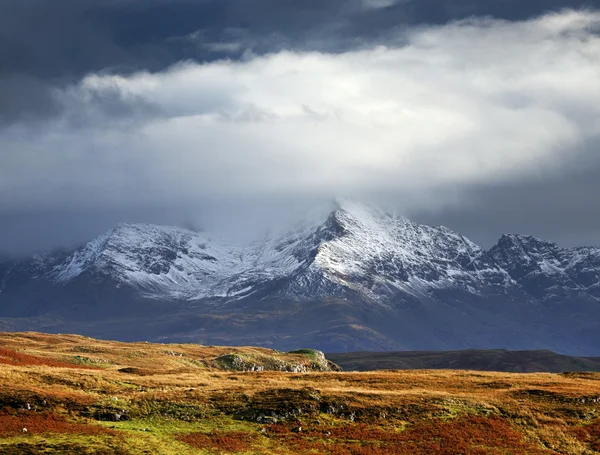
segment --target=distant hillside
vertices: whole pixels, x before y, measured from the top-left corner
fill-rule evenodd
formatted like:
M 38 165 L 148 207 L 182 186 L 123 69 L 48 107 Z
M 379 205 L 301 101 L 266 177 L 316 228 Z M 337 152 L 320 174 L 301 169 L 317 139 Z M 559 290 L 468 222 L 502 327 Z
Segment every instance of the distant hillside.
M 337 354 L 328 354 L 327 358 L 339 365 L 346 371 L 398 370 L 435 369 L 473 370 L 523 373 L 544 372 L 580 372 L 585 371 L 600 372 L 600 357 L 578 357 L 562 355 L 547 350 L 529 351 L 483 350 L 453 351 L 373 352 L 360 352 Z
M 38 333 L 0 333 L 0 365 L 13 365 L 17 366 L 34 365 L 72 367 L 82 365 L 90 367 L 112 367 L 123 363 L 127 365 L 120 372 L 145 375 L 174 370 L 182 372 L 194 372 L 198 370 L 232 371 L 243 372 L 275 371 L 296 373 L 338 371 L 339 367 L 327 360 L 322 352 L 311 349 L 304 349 L 285 353 L 265 348 L 243 347 L 224 347 L 177 344 L 125 343 L 98 340 L 77 335 L 49 335 Z

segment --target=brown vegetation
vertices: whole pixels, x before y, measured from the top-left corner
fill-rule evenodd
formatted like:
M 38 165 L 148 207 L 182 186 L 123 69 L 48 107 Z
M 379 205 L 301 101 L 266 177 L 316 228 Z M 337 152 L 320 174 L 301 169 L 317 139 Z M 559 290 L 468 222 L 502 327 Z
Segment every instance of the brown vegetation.
M 99 434 L 116 434 L 100 426 L 79 423 L 69 422 L 64 417 L 52 412 L 34 412 L 22 411 L 15 414 L 0 413 L 0 437 L 6 437 L 22 435 L 32 436 L 46 433 L 98 435 Z
M 574 433 L 578 439 L 591 447 L 595 451 L 600 452 L 600 419 L 594 423 L 590 425 L 583 426 L 575 428 Z
M 178 436 L 179 440 L 193 447 L 201 449 L 212 449 L 218 452 L 226 451 L 227 452 L 240 452 L 249 450 L 256 438 L 254 435 L 238 431 L 236 432 L 215 432 L 207 434 L 203 433 L 191 433 Z
M 18 366 L 42 366 L 62 368 L 75 368 L 80 369 L 81 367 L 68 363 L 40 357 L 17 352 L 13 350 L 0 347 L 0 364 Z M 84 368 L 93 368 L 91 367 L 82 367 Z
M 274 428 L 270 430 L 283 444 L 297 453 L 319 452 L 326 448 L 327 452 L 336 455 L 403 455 L 425 455 L 434 454 L 453 455 L 457 454 L 468 455 L 501 455 L 508 452 L 514 455 L 525 454 L 546 454 L 551 453 L 526 441 L 523 434 L 511 426 L 509 422 L 498 417 L 486 417 L 468 416 L 448 422 L 428 421 L 409 426 L 403 431 L 395 431 L 390 428 L 376 427 L 366 424 L 353 425 L 317 431 L 294 432 L 284 427 Z
M 80 435 L 75 453 L 84 453 L 82 446 L 111 447 L 116 434 L 123 436 L 117 446 L 124 454 L 160 453 L 165 454 L 290 454 L 385 455 L 392 454 L 531 455 L 554 454 L 585 455 L 600 453 L 600 373 L 541 374 L 517 374 L 459 371 L 386 371 L 363 373 L 325 372 L 302 373 L 225 371 L 215 359 L 233 353 L 250 358 L 298 359 L 298 354 L 285 354 L 266 349 L 105 342 L 82 337 L 33 334 L 0 334 L 4 358 L 25 359 L 32 357 L 40 361 L 8 361 L 0 363 L 0 453 L 18 453 L 23 443 L 32 443 L 43 454 L 48 443 L 63 448 L 65 440 L 52 441 L 52 435 Z M 31 439 L 43 433 L 44 440 Z

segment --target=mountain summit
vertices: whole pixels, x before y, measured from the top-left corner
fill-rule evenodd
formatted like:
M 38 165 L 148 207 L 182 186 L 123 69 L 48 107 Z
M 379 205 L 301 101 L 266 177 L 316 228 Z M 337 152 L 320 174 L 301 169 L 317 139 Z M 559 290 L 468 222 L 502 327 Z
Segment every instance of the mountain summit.
M 347 200 L 338 200 L 334 209 L 320 220 L 304 224 L 243 247 L 206 234 L 173 227 L 124 223 L 73 251 L 0 266 L 0 324 L 13 328 L 86 331 L 97 336 L 111 335 L 123 339 L 154 338 L 180 339 L 204 342 L 250 342 L 295 347 L 305 344 L 329 350 L 366 349 L 455 349 L 468 347 L 547 348 L 578 354 L 600 354 L 600 344 L 593 335 L 600 319 L 600 248 L 562 249 L 553 243 L 526 236 L 504 235 L 490 250 L 484 250 L 465 237 L 445 227 L 425 226 L 377 208 Z M 124 333 L 123 324 L 135 321 L 135 327 Z M 293 332 L 304 333 L 296 341 Z

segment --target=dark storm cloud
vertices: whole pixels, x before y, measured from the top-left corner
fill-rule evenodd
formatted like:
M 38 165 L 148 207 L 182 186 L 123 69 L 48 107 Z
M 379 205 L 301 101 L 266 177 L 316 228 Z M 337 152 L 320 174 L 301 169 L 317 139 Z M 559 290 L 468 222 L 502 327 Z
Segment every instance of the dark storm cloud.
M 47 117 L 58 114 L 61 111 L 59 105 L 54 98 L 52 92 L 51 87 L 48 82 L 34 76 L 26 74 L 9 74 L 0 77 L 0 125 L 16 121 L 33 121 L 43 117 Z
M 530 233 L 569 245 L 599 243 L 600 143 L 590 132 L 599 130 L 597 63 L 589 58 L 594 52 L 584 14 L 566 14 L 521 24 L 512 23 L 566 8 L 598 8 L 600 1 L 556 0 L 301 0 L 4 0 L 0 2 L 0 251 L 21 254 L 80 243 L 121 221 L 173 224 L 224 230 L 247 223 L 265 226 L 299 199 L 306 205 L 342 192 L 357 197 L 372 193 L 422 222 L 449 225 L 487 247 L 503 232 Z M 460 19 L 483 16 L 502 19 L 434 27 Z M 252 193 L 251 199 L 239 201 L 242 193 Z
M 529 178 L 493 184 L 485 184 L 463 187 L 457 190 L 460 194 L 460 202 L 449 205 L 441 210 L 425 213 L 415 210 L 413 216 L 418 220 L 428 224 L 445 225 L 466 235 L 481 246 L 488 247 L 495 243 L 502 233 L 509 233 L 530 235 L 555 242 L 564 247 L 600 245 L 600 160 L 600 137 L 595 137 L 582 146 L 581 150 L 572 150 L 576 160 L 566 164 L 559 172 L 549 174 L 543 171 Z
M 285 48 L 308 50 L 341 51 L 364 45 L 385 37 L 391 30 L 407 25 L 445 22 L 470 16 L 492 16 L 511 20 L 524 19 L 547 11 L 570 7 L 595 6 L 598 1 L 568 0 L 537 0 L 533 1 L 503 0 L 478 1 L 472 0 L 305 0 L 301 2 L 288 0 L 83 0 L 5 0 L 0 3 L 0 123 L 29 120 L 54 115 L 60 108 L 52 94 L 53 87 L 62 87 L 85 74 L 104 70 L 125 73 L 142 69 L 157 71 L 185 59 L 206 61 L 222 58 L 240 58 L 249 50 L 258 54 Z
M 76 247 L 90 239 L 103 233 L 118 223 L 125 221 L 138 223 L 151 222 L 161 224 L 186 224 L 185 213 L 180 210 L 169 208 L 156 208 L 132 207 L 125 209 L 100 209 L 96 207 L 90 209 L 68 210 L 56 210 L 12 211 L 2 213 L 0 229 L 0 244 L 4 247 L 0 251 L 0 261 L 3 254 L 8 257 L 17 258 L 35 253 L 42 253 L 56 249 Z
M 600 203 L 598 177 L 600 173 L 600 162 L 590 163 L 590 168 L 567 175 L 501 185 L 480 186 L 466 191 L 462 190 L 465 197 L 469 202 L 429 214 L 415 213 L 414 218 L 424 223 L 437 225 L 442 224 L 462 233 L 480 245 L 488 247 L 496 242 L 502 233 L 512 233 L 530 235 L 555 242 L 564 247 L 600 245 L 600 212 L 598 208 Z

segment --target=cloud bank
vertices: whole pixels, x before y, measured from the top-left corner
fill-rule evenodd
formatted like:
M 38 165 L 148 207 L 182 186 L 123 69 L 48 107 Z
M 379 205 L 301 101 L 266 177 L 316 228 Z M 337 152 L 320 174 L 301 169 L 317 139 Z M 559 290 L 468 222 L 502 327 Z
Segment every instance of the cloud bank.
M 600 12 L 567 10 L 520 22 L 476 18 L 434 26 L 420 26 L 398 31 L 382 44 L 336 53 L 284 50 L 261 55 L 246 54 L 241 60 L 221 60 L 204 63 L 186 61 L 157 72 L 142 71 L 127 75 L 95 72 L 66 87 L 53 89 L 50 96 L 61 107 L 59 115 L 38 124 L 17 123 L 1 130 L 0 210 L 119 208 L 200 204 L 204 201 L 243 197 L 259 201 L 269 197 L 328 198 L 334 195 L 384 198 L 405 212 L 442 210 L 470 196 L 474 187 L 504 185 L 541 178 L 558 179 L 567 172 L 600 167 L 598 132 L 600 128 Z
M 412 191 L 418 204 L 424 195 L 458 185 L 511 179 L 567 167 L 573 156 L 600 128 L 600 38 L 595 32 L 600 25 L 600 13 L 567 11 L 524 22 L 508 22 L 480 19 L 412 30 L 402 35 L 403 46 L 381 46 L 338 54 L 283 51 L 242 61 L 220 61 L 203 64 L 185 62 L 158 73 L 143 72 L 130 75 L 90 74 L 77 84 L 54 94 L 66 107 L 65 116 L 34 129 L 18 125 L 2 132 L 3 163 L 0 174 L 2 205 L 34 206 L 53 202 L 79 204 L 200 198 L 207 194 L 320 192 L 326 194 L 397 190 Z

